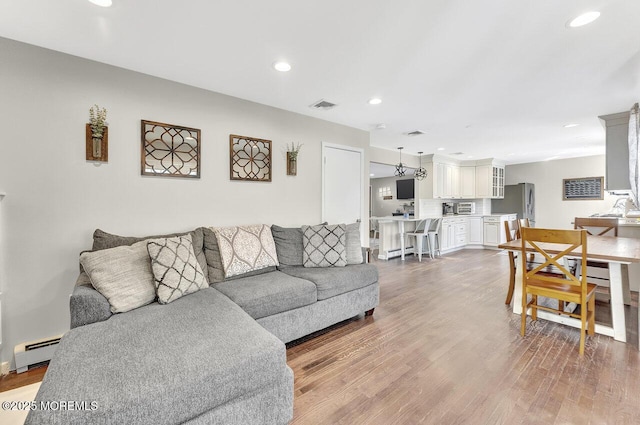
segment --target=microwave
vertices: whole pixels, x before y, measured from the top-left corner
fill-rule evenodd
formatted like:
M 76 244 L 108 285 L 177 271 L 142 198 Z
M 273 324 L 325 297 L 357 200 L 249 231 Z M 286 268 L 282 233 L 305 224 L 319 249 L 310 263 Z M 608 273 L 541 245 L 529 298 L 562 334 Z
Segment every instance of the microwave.
M 462 215 L 467 214 L 475 214 L 475 203 L 471 202 L 459 202 L 454 205 L 454 213 Z

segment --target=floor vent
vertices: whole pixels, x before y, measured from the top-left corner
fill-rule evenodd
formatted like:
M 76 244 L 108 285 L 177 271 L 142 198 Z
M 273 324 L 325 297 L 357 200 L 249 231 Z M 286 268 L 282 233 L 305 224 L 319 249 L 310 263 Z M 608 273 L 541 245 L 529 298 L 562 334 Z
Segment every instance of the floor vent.
M 62 335 L 51 337 L 18 345 L 14 349 L 14 354 L 16 366 L 16 372 L 21 373 L 27 371 L 29 367 L 38 364 L 48 361 L 52 358 Z
M 322 99 L 318 101 L 309 106 L 314 109 L 328 110 L 333 108 L 338 105 L 332 103 Z

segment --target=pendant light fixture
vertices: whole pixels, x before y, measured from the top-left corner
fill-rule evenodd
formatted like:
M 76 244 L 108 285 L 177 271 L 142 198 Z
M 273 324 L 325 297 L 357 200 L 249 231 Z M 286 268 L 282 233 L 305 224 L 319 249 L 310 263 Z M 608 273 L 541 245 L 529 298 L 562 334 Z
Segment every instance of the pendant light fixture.
M 403 147 L 398 147 L 397 149 L 399 150 L 400 154 L 400 162 L 396 165 L 394 175 L 397 177 L 401 177 L 405 175 L 406 171 L 406 169 L 403 163 L 402 164 L 401 153 Z
M 418 152 L 419 156 L 420 165 L 419 168 L 414 171 L 414 178 L 420 181 L 426 178 L 428 174 L 426 169 L 422 167 L 421 160 L 421 156 L 424 152 Z

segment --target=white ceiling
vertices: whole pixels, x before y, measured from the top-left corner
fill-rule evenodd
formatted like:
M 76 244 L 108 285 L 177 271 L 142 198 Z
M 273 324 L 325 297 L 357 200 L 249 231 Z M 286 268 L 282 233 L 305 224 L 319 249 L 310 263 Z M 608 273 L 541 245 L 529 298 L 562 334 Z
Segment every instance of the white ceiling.
M 289 0 L 180 1 L 158 0 L 114 0 L 112 8 L 101 8 L 83 0 L 0 0 L 0 36 L 25 42 L 362 129 L 371 130 L 371 145 L 391 149 L 404 145 L 406 153 L 434 153 L 437 147 L 445 147 L 441 154 L 464 152 L 460 159 L 494 157 L 513 163 L 604 153 L 604 131 L 596 116 L 628 110 L 640 97 L 640 0 L 397 0 L 335 0 L 311 1 Z M 587 10 L 600 10 L 601 18 L 586 27 L 566 29 L 565 22 Z M 321 98 L 339 105 L 330 111 L 311 110 L 308 106 Z M 289 73 L 279 73 L 270 66 L 275 60 L 288 60 L 293 68 Z M 419 129 L 427 134 L 410 138 L 402 133 Z M 366 103 L 372 97 L 381 97 L 384 103 L 374 106 Z M 377 123 L 386 123 L 385 130 L 375 130 Z M 563 128 L 566 123 L 581 124 L 573 128 Z

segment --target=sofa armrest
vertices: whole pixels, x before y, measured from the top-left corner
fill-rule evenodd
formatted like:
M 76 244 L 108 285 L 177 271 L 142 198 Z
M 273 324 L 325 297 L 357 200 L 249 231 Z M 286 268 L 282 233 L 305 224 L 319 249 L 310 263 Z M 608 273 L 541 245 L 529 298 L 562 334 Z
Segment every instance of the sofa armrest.
M 87 285 L 76 285 L 70 298 L 71 327 L 72 329 L 77 327 L 93 323 L 106 320 L 112 315 L 109 302 L 105 297 L 92 287 Z

